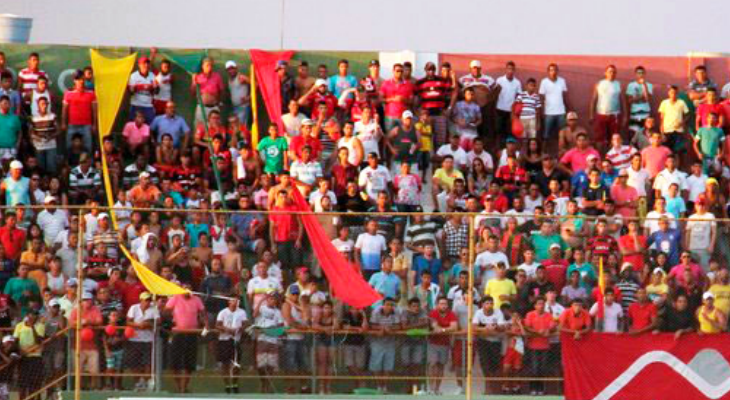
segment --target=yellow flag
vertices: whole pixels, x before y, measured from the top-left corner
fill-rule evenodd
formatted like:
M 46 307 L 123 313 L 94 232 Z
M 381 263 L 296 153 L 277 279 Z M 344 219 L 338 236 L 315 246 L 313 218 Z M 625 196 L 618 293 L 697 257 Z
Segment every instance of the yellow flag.
M 110 133 L 126 90 L 128 80 L 136 58 L 136 53 L 120 59 L 110 59 L 101 55 L 93 49 L 90 52 L 95 81 L 95 86 L 98 108 L 99 134 L 99 142 L 102 143 L 104 137 Z M 161 277 L 133 258 L 124 245 L 120 243 L 120 247 L 123 253 L 130 261 L 140 281 L 151 294 L 162 296 L 169 296 L 188 293 L 189 291 Z M 118 229 L 117 221 L 113 206 L 114 200 L 106 156 L 101 145 L 103 176 L 107 200 L 114 229 Z
M 257 89 L 255 73 L 255 67 L 252 61 L 250 68 L 250 76 L 251 96 L 252 120 L 251 135 L 252 149 L 256 150 L 258 145 L 259 139 L 258 120 L 257 97 Z
M 98 116 L 99 132 L 102 138 L 110 133 L 117 115 L 118 110 L 124 97 L 130 75 L 134 65 L 137 53 L 132 54 L 124 58 L 114 59 L 107 58 L 101 55 L 98 51 L 91 49 L 90 54 L 94 77 L 95 92 L 98 106 Z
M 604 268 L 603 257 L 599 257 L 599 271 L 598 284 L 600 293 L 602 296 L 605 292 L 605 291 Z
M 120 247 L 125 256 L 130 260 L 138 278 L 140 281 L 151 294 L 158 296 L 173 296 L 173 295 L 189 293 L 189 291 L 161 277 L 133 258 L 126 248 L 126 247 L 120 244 Z

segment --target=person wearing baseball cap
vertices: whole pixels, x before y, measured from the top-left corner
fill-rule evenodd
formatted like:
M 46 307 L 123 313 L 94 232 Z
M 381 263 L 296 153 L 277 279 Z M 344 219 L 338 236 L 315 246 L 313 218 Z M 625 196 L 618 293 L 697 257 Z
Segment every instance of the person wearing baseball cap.
M 703 293 L 702 298 L 702 306 L 698 309 L 697 314 L 698 326 L 699 324 L 698 332 L 704 334 L 715 334 L 723 332 L 727 325 L 727 317 L 715 304 L 715 297 L 713 293 L 709 291 Z
M 17 160 L 13 160 L 10 164 L 10 175 L 3 179 L 0 185 L 0 193 L 4 193 L 5 197 L 6 205 L 13 206 L 20 204 L 30 205 L 30 179 L 22 175 L 23 169 L 23 164 Z
M 393 161 L 391 175 L 395 177 L 405 173 L 410 175 L 410 170 L 403 170 L 401 164 L 407 164 L 417 170 L 418 150 L 420 146 L 418 133 L 416 132 L 413 113 L 409 110 L 405 110 L 401 115 L 401 123 L 392 129 L 389 136 L 390 148 L 394 153 L 392 161 Z
M 333 116 L 337 107 L 338 100 L 329 90 L 328 81 L 322 78 L 318 78 L 307 92 L 298 99 L 298 104 L 301 106 L 311 110 L 311 118 L 316 121 L 319 117 L 320 114 L 324 112 L 325 121 Z
M 139 112 L 144 118 L 144 122 L 148 125 L 152 124 L 155 114 L 153 103 L 153 93 L 158 89 L 158 84 L 150 68 L 151 64 L 150 60 L 147 56 L 143 56 L 138 59 L 138 68 L 129 78 L 128 86 L 131 93 L 130 104 L 129 121 L 133 121 Z

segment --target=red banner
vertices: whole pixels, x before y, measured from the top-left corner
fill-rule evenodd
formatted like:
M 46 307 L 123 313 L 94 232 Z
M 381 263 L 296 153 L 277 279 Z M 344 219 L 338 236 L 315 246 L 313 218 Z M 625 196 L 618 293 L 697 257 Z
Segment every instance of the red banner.
M 725 334 L 700 336 L 695 334 L 684 335 L 676 341 L 673 334 L 645 334 L 638 336 L 593 333 L 576 341 L 571 336 L 565 335 L 561 338 L 565 393 L 566 400 L 651 400 L 655 399 L 674 400 L 730 399 L 730 335 Z
M 282 105 L 280 81 L 276 69 L 276 65 L 278 61 L 289 61 L 295 52 L 291 51 L 275 52 L 270 52 L 259 50 L 250 50 L 251 60 L 255 67 L 256 78 L 264 101 L 267 112 L 271 121 L 277 123 L 280 132 L 284 133 L 284 127 L 281 119 L 282 113 Z
M 318 261 L 328 280 L 334 296 L 350 306 L 360 309 L 370 306 L 382 298 L 364 279 L 355 266 L 348 262 L 340 252 L 334 246 L 314 214 L 302 214 L 301 219 Z M 298 190 L 292 190 L 292 196 L 299 211 L 311 211 L 309 205 Z

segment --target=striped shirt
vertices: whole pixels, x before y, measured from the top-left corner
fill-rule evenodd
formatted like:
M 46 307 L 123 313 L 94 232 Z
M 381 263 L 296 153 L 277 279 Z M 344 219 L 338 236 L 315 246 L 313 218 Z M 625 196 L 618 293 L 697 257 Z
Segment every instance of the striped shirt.
M 425 77 L 417 81 L 416 86 L 416 93 L 419 97 L 421 107 L 428 110 L 433 114 L 439 112 L 446 107 L 446 99 L 452 88 L 450 81 L 440 76 L 435 76 L 431 78 Z
M 516 102 L 521 103 L 523 106 L 520 116 L 520 118 L 530 119 L 534 118 L 537 114 L 537 110 L 542 108 L 542 104 L 539 93 L 530 94 L 525 91 L 517 95 Z
M 138 184 L 139 178 L 139 174 L 143 171 L 140 171 L 137 165 L 134 163 L 125 168 L 123 174 L 123 184 L 125 188 L 130 188 Z M 157 171 L 152 165 L 147 165 L 144 170 L 144 171 L 149 173 L 151 177 L 151 182 L 154 184 L 158 184 L 159 182 L 157 175 Z
M 81 169 L 81 165 L 73 168 L 70 174 L 69 183 L 71 190 L 86 190 L 97 189 L 101 187 L 101 174 L 91 166 L 85 174 Z
M 33 71 L 29 67 L 21 70 L 18 74 L 18 78 L 20 85 L 21 91 L 24 93 L 29 93 L 36 89 L 37 85 L 38 79 L 42 76 L 49 78 L 48 76 L 44 71 L 40 70 Z M 49 87 L 51 83 L 49 79 L 48 83 Z
M 96 245 L 101 243 L 105 244 L 106 250 L 106 258 L 117 259 L 119 255 L 118 246 L 119 240 L 119 236 L 117 232 L 111 229 L 107 229 L 107 230 L 103 232 L 99 231 L 93 235 L 93 244 Z
M 56 115 L 52 113 L 48 113 L 45 115 L 34 115 L 31 120 L 31 125 L 30 134 L 33 145 L 36 150 L 47 150 L 56 148 L 56 138 L 57 134 L 56 119 Z
M 408 243 L 415 247 L 420 247 L 430 245 L 436 246 L 436 234 L 438 230 L 438 225 L 432 221 L 425 221 L 418 224 L 411 224 L 406 231 L 406 243 Z
M 619 170 L 625 169 L 630 167 L 631 163 L 631 159 L 633 155 L 637 153 L 637 149 L 631 146 L 627 145 L 621 145 L 617 150 L 614 146 L 608 151 L 606 155 L 606 159 L 610 162 L 614 169 Z

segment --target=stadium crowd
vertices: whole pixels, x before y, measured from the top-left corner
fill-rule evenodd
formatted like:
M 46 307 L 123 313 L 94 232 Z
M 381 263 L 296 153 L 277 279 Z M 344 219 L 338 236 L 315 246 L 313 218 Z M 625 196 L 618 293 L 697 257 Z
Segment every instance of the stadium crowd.
M 52 96 L 39 54 L 29 54 L 26 67 L 13 76 L 0 52 L 0 201 L 5 207 L 0 235 L 0 328 L 7 329 L 0 348 L 0 399 L 5 399 L 16 370 L 22 399 L 67 368 L 66 344 L 53 336 L 82 319 L 81 361 L 87 389 L 121 389 L 122 379 L 111 375 L 121 372 L 136 373 L 135 389 L 147 389 L 154 341 L 164 347 L 164 368 L 175 371 L 175 390 L 188 392 L 191 374 L 208 360 L 219 368 L 228 394 L 240 390 L 235 376 L 248 364 L 261 375 L 261 391 L 270 391 L 275 374 L 332 375 L 332 364 L 341 356 L 350 376 L 406 374 L 420 392 L 440 393 L 446 367 L 452 367 L 462 393 L 466 327 L 473 325 L 480 370 L 488 377 L 544 377 L 560 375 L 560 333 L 581 337 L 593 330 L 632 334 L 714 334 L 728 330 L 730 248 L 726 199 L 730 169 L 730 141 L 723 140 L 730 123 L 730 84 L 720 89 L 701 65 L 686 87 L 669 86 L 666 98 L 650 82 L 652 72 L 636 66 L 634 80 L 625 85 L 616 80 L 616 67 L 608 65 L 591 98 L 574 98 L 556 63 L 546 66 L 546 77 L 525 77 L 511 61 L 498 79 L 483 74 L 479 60 L 471 61 L 468 73 L 459 77 L 448 63 L 427 63 L 422 76 L 407 63 L 393 65 L 392 79 L 381 79 L 378 59 L 369 62 L 367 77 L 352 76 L 347 59 L 339 61 L 333 74 L 322 64 L 311 74 L 307 62 L 278 62 L 284 130 L 271 123 L 254 147 L 250 131 L 252 89 L 247 76 L 233 60 L 217 71 L 214 59 L 206 58 L 190 83 L 173 80 L 171 63 L 153 51 L 140 59 L 129 81 L 123 130 L 98 141 L 93 70 L 81 68 L 63 97 Z M 316 214 L 335 246 L 384 298 L 364 311 L 346 307 L 330 296 L 328 285 L 297 214 L 264 212 L 295 210 L 290 194 L 298 189 L 315 212 L 336 211 L 343 215 Z M 154 299 L 137 278 L 118 245 L 123 242 L 135 258 L 165 278 L 197 293 Z M 172 86 L 185 85 L 200 99 L 193 121 L 178 115 Z M 100 148 L 107 156 L 118 230 L 114 228 L 105 205 Z M 474 318 L 468 320 L 469 239 L 474 234 Z M 288 391 L 332 392 L 332 382 L 325 378 L 309 389 L 306 380 L 288 380 Z M 571 103 L 590 103 L 589 126 L 583 126 Z M 516 380 L 484 389 L 513 393 L 526 389 Z M 544 383 L 531 380 L 528 391 L 535 396 L 545 394 Z M 378 389 L 387 392 L 392 380 L 374 380 Z M 406 336 L 403 332 L 430 331 L 428 337 Z M 424 206 L 451 214 L 425 215 Z M 231 214 L 211 212 L 224 209 L 250 211 Z M 412 377 L 430 376 L 428 385 Z M 84 206 L 83 213 L 63 207 Z M 209 356 L 198 360 L 199 347 Z M 465 212 L 475 216 L 471 226 Z

